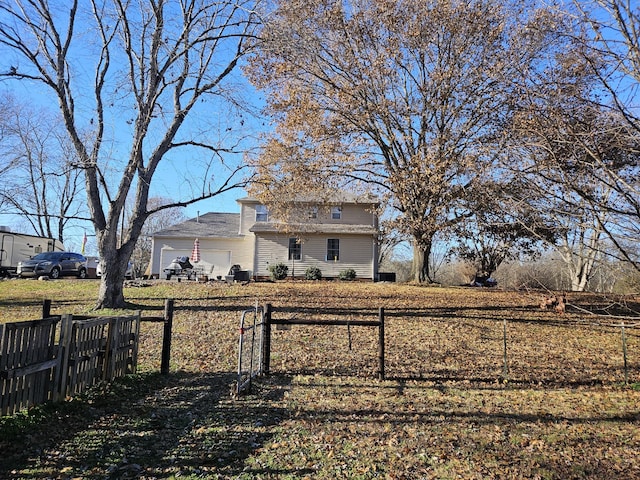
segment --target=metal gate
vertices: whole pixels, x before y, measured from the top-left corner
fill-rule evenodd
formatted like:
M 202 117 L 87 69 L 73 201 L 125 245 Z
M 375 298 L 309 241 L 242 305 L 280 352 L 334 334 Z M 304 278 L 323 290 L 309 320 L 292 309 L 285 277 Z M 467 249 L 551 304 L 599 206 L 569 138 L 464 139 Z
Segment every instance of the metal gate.
M 256 304 L 254 308 L 243 311 L 241 315 L 238 357 L 238 374 L 237 378 L 236 395 L 245 391 L 250 390 L 252 379 L 261 373 L 262 338 L 264 319 L 264 309 Z

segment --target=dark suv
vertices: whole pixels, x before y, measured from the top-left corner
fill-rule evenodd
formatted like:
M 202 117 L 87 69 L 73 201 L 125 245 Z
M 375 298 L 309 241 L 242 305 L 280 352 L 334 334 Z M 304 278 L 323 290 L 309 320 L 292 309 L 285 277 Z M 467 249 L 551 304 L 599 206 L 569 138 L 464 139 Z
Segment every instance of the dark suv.
M 17 274 L 21 277 L 33 277 L 48 276 L 53 279 L 56 279 L 65 276 L 73 275 L 83 279 L 87 277 L 86 258 L 82 255 L 77 253 L 65 252 L 43 252 L 26 261 L 19 262 L 17 268 Z

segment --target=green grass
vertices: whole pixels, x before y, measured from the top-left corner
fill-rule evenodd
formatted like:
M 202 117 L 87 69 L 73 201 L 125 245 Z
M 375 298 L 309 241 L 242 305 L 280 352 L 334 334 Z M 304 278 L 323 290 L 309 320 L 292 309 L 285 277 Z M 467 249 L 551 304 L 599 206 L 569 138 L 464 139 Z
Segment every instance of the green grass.
M 602 319 L 574 309 L 562 317 L 538 310 L 539 294 L 478 289 L 443 289 L 401 285 L 342 282 L 292 282 L 236 285 L 157 282 L 148 287 L 126 288 L 126 299 L 145 315 L 159 315 L 166 298 L 176 299 L 170 376 L 159 375 L 162 325 L 142 323 L 139 374 L 59 404 L 40 407 L 0 421 L 0 478 L 187 478 L 370 479 L 465 478 L 640 478 L 637 454 L 640 449 L 640 340 L 637 329 L 626 329 L 630 385 L 624 385 L 619 329 L 600 324 Z M 272 302 L 279 317 L 335 318 L 355 309 L 350 318 L 376 318 L 379 306 L 386 311 L 386 381 L 377 380 L 377 333 L 371 328 L 352 328 L 352 351 L 348 347 L 346 327 L 297 327 L 273 333 L 272 375 L 258 380 L 251 395 L 235 398 L 230 394 L 235 382 L 239 313 L 257 303 Z M 53 299 L 52 313 L 93 313 L 98 282 L 65 280 L 47 282 L 11 280 L 0 283 L 0 322 L 38 318 L 44 298 Z M 597 295 L 569 295 L 570 304 L 596 311 L 604 301 Z M 503 380 L 503 320 L 507 320 L 509 379 Z M 638 306 L 638 298 L 628 298 L 628 304 Z

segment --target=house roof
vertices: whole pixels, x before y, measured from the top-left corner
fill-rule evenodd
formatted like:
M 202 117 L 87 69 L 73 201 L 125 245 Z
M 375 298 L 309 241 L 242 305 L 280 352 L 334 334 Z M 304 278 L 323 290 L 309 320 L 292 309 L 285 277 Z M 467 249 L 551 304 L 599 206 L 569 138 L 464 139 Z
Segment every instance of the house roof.
M 311 223 L 289 224 L 286 227 L 284 226 L 268 222 L 256 222 L 249 230 L 255 233 L 282 233 L 287 232 L 307 234 L 349 234 L 372 235 L 377 234 L 378 230 L 374 227 L 370 225 L 344 224 L 333 224 L 329 223 L 325 224 Z
M 371 194 L 357 194 L 346 191 L 342 191 L 331 194 L 327 194 L 327 198 L 319 198 L 312 196 L 297 196 L 293 199 L 293 203 L 311 204 L 315 203 L 334 204 L 372 204 L 377 205 L 380 203 L 378 198 Z M 257 198 L 249 196 L 235 200 L 239 203 L 262 203 Z
M 240 224 L 240 213 L 230 213 L 210 212 L 169 227 L 155 233 L 154 236 L 159 237 L 172 237 L 227 238 L 238 238 L 243 236 L 239 234 Z

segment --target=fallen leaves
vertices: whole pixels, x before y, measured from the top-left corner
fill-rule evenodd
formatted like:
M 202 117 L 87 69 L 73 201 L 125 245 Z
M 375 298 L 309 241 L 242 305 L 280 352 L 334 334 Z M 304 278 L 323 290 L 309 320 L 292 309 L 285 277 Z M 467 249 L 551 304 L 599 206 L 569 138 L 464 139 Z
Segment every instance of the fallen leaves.
M 636 455 L 640 448 L 640 392 L 622 386 L 620 332 L 614 328 L 579 323 L 569 310 L 562 318 L 538 309 L 536 295 L 495 290 L 425 288 L 414 286 L 328 282 L 315 283 L 299 282 L 252 284 L 242 287 L 181 283 L 156 293 L 153 287 L 130 291 L 132 301 L 157 311 L 167 295 L 176 299 L 170 377 L 148 373 L 159 370 L 163 326 L 143 322 L 139 364 L 143 375 L 126 380 L 85 401 L 80 398 L 57 407 L 54 414 L 28 426 L 29 436 L 2 439 L 3 454 L 0 475 L 31 478 L 103 478 L 108 476 L 124 478 L 310 478 L 317 479 L 352 478 L 422 479 L 443 478 L 640 478 Z M 386 308 L 386 381 L 377 380 L 377 333 L 373 327 L 351 327 L 351 350 L 346 327 L 299 326 L 273 332 L 272 376 L 259 379 L 252 394 L 235 401 L 228 393 L 236 377 L 239 312 L 256 304 L 273 303 L 277 315 L 325 318 L 377 319 L 379 306 Z M 627 329 L 630 381 L 640 381 L 640 341 L 636 330 Z M 503 376 L 503 321 L 507 320 L 508 379 Z M 581 302 L 581 296 L 569 296 L 569 303 Z

